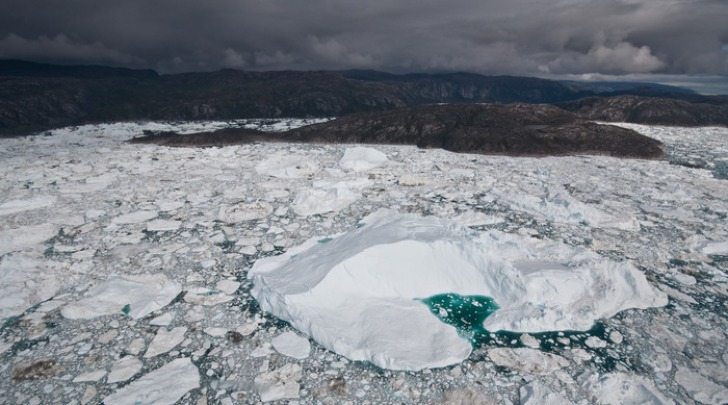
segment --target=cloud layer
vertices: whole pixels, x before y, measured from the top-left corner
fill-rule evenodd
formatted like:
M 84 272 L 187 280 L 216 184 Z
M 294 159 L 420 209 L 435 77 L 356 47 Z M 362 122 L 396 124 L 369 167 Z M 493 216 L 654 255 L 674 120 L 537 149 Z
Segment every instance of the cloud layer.
M 368 68 L 393 71 L 470 71 L 482 73 L 541 74 L 651 74 L 728 74 L 728 9 L 725 0 L 458 0 L 304 0 L 127 0 L 121 1 L 99 0 L 6 0 L 0 6 L 0 57 L 71 63 L 101 63 L 135 67 L 150 67 L 165 72 L 213 70 L 225 67 L 249 69 L 333 69 Z

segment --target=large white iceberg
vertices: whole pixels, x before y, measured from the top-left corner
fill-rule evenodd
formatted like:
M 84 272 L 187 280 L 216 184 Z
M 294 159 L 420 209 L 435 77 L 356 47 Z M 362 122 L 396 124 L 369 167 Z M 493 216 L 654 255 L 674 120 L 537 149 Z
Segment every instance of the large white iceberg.
M 642 273 L 628 263 L 608 261 L 589 251 L 560 244 L 496 232 L 476 233 L 449 220 L 383 211 L 365 218 L 362 226 L 349 232 L 322 239 L 312 239 L 282 255 L 262 259 L 256 262 L 248 275 L 254 282 L 253 294 L 263 309 L 290 323 L 328 349 L 354 360 L 369 361 L 382 368 L 414 370 L 450 365 L 466 359 L 472 350 L 470 342 L 458 333 L 455 327 L 440 321 L 421 300 L 444 293 L 493 297 L 500 309 L 485 320 L 484 327 L 491 331 L 538 332 L 560 330 L 588 330 L 598 318 L 609 317 L 624 309 L 666 305 L 666 296 L 651 287 Z

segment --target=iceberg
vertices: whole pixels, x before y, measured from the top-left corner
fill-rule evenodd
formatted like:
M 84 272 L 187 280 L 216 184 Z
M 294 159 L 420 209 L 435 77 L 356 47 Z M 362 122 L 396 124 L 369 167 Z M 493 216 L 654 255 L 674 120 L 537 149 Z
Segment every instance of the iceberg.
M 252 293 L 262 308 L 307 334 L 324 347 L 352 360 L 367 361 L 386 369 L 407 370 L 442 367 L 460 362 L 468 357 L 473 349 L 469 337 L 454 325 L 446 323 L 427 303 L 427 299 L 444 294 L 486 297 L 494 301 L 498 309 L 484 320 L 483 327 L 489 331 L 538 332 L 565 330 L 589 330 L 596 319 L 612 316 L 621 310 L 666 305 L 666 295 L 650 286 L 643 274 L 629 263 L 609 261 L 585 249 L 492 231 L 481 234 L 448 220 L 384 210 L 366 217 L 355 230 L 323 238 L 313 238 L 281 255 L 262 259 L 256 262 L 248 274 L 253 283 Z M 436 311 L 449 311 L 441 305 Z

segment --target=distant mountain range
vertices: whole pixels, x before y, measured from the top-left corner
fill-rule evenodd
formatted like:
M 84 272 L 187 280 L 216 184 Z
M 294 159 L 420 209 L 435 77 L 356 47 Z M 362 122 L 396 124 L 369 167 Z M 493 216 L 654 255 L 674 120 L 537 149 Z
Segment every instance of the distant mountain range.
M 728 96 L 700 96 L 681 88 L 658 85 L 566 82 L 527 77 L 487 76 L 466 73 L 397 75 L 373 71 L 292 71 L 258 72 L 223 70 L 215 72 L 160 75 L 153 71 L 97 66 L 60 66 L 13 60 L 0 61 L 0 136 L 23 135 L 62 126 L 126 120 L 221 120 L 241 118 L 308 117 L 327 117 L 437 103 L 513 103 L 554 104 L 589 119 L 672 125 L 728 125 Z

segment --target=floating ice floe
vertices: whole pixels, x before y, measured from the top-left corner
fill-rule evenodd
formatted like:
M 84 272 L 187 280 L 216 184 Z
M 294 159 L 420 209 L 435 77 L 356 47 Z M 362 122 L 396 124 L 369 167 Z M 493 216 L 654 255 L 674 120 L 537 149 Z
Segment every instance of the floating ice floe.
M 15 254 L 3 256 L 0 260 L 0 319 L 19 315 L 29 308 L 53 297 L 61 286 L 63 280 L 68 277 L 63 275 L 62 266 L 57 263 L 30 258 L 20 255 Z
M 0 256 L 12 252 L 33 248 L 37 248 L 41 243 L 46 241 L 57 234 L 59 227 L 49 223 L 43 224 L 22 226 L 14 229 L 0 230 Z
M 282 255 L 258 260 L 249 273 L 254 285 L 252 292 L 262 308 L 287 321 L 325 347 L 353 360 L 369 361 L 383 368 L 412 370 L 450 365 L 466 359 L 471 351 L 471 344 L 455 327 L 440 321 L 422 300 L 443 294 L 492 298 L 500 308 L 486 318 L 483 326 L 490 331 L 538 332 L 562 330 L 588 330 L 596 319 L 612 316 L 621 310 L 665 305 L 667 301 L 665 294 L 652 288 L 642 273 L 629 263 L 608 261 L 588 251 L 553 242 L 547 242 L 495 232 L 478 234 L 449 221 L 435 218 L 381 211 L 364 219 L 362 227 L 328 238 L 314 238 Z M 440 315 L 445 315 L 451 309 L 440 307 Z
M 388 161 L 386 154 L 383 153 L 375 149 L 367 147 L 354 147 L 345 149 L 344 155 L 339 162 L 339 166 L 346 171 L 361 172 L 365 172 L 380 166 Z
M 16 214 L 16 213 L 50 207 L 57 201 L 56 197 L 50 196 L 37 196 L 32 198 L 19 200 L 13 200 L 0 204 L 0 216 Z
M 259 163 L 256 167 L 256 172 L 263 175 L 267 175 L 273 177 L 289 179 L 305 178 L 314 174 L 320 169 L 319 164 L 314 160 L 303 156 L 289 155 L 275 155 Z
M 159 405 L 175 403 L 189 391 L 200 387 L 200 378 L 198 369 L 188 357 L 174 360 L 158 369 L 147 374 L 105 398 L 102 402 L 107 405 L 146 404 L 154 404 Z
M 617 373 L 601 375 L 588 373 L 585 373 L 577 378 L 581 386 L 589 393 L 591 400 L 595 403 L 614 405 L 636 405 L 641 404 L 672 405 L 674 402 L 664 397 L 656 387 L 649 381 L 640 376 L 624 373 Z
M 160 274 L 146 275 L 114 277 L 89 289 L 81 300 L 68 305 L 61 310 L 61 314 L 68 319 L 89 319 L 100 316 L 118 314 L 126 314 L 134 319 L 138 319 L 164 307 L 176 297 L 181 291 L 181 286 Z
M 361 190 L 369 184 L 368 180 L 362 179 L 335 182 L 325 181 L 314 182 L 314 187 L 300 190 L 297 194 L 292 204 L 292 208 L 295 213 L 300 216 L 307 216 L 339 211 L 345 208 L 362 197 Z
M 552 187 L 541 196 L 516 190 L 495 188 L 491 190 L 501 201 L 506 203 L 514 209 L 523 211 L 542 219 L 560 223 L 576 224 L 580 223 L 595 226 L 611 227 L 629 230 L 639 229 L 638 221 L 629 215 L 615 215 L 607 213 L 593 205 L 583 203 L 571 196 L 561 187 Z

